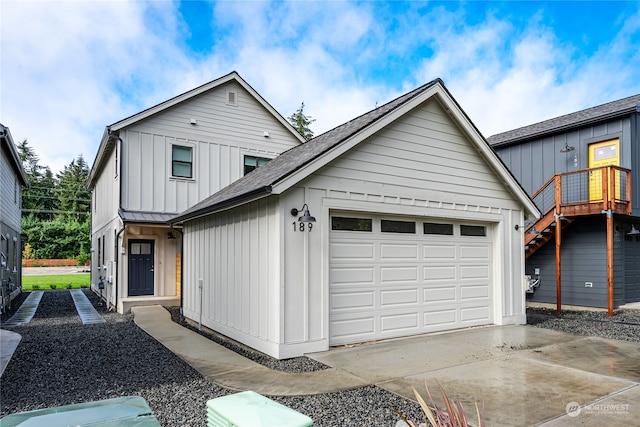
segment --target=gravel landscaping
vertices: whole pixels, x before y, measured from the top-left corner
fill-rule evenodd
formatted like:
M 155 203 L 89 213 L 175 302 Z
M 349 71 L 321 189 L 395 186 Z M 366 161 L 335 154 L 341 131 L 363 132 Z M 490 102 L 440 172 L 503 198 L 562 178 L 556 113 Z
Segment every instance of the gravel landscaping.
M 82 325 L 68 290 L 46 291 L 31 324 L 22 327 L 7 328 L 22 335 L 22 340 L 2 377 L 0 385 L 0 416 L 30 410 L 130 395 L 143 396 L 163 426 L 206 426 L 206 401 L 234 392 L 214 385 L 135 325 L 132 315 L 122 315 L 106 311 L 98 298 L 89 290 L 83 291 L 106 320 L 104 324 Z M 411 419 L 423 420 L 417 404 L 373 386 L 348 391 L 311 396 L 277 398 L 273 399 L 314 419 L 316 426 L 395 426 L 399 418 L 388 406 L 392 404 Z M 565 312 L 559 318 L 552 309 L 528 309 L 528 321 L 531 325 L 575 333 L 629 341 L 640 342 L 640 310 L 617 311 L 612 319 L 602 312 Z M 210 338 L 272 368 L 292 372 L 324 369 L 325 366 L 304 357 L 280 362 L 211 333 Z M 14 311 L 27 296 L 25 292 L 13 305 Z M 169 309 L 175 321 L 180 321 L 177 309 Z M 2 322 L 10 317 L 11 313 L 2 314 Z
M 88 290 L 83 290 L 107 323 L 94 325 L 83 325 L 75 309 L 70 293 L 66 290 L 46 291 L 32 321 L 26 326 L 7 328 L 22 335 L 22 340 L 2 377 L 0 384 L 0 417 L 13 413 L 56 406 L 131 395 L 143 396 L 153 410 L 161 425 L 167 427 L 206 426 L 206 401 L 235 392 L 217 386 L 207 381 L 196 371 L 136 326 L 131 315 L 122 315 L 106 311 L 96 296 Z M 376 387 L 363 387 L 355 390 L 311 396 L 289 397 L 273 397 L 273 399 L 312 418 L 317 426 L 365 425 L 370 426 L 394 426 L 399 418 L 387 405 L 392 404 L 412 419 L 421 419 L 418 405 Z M 10 317 L 9 313 L 1 317 L 3 321 Z M 15 311 L 22 298 L 13 305 Z

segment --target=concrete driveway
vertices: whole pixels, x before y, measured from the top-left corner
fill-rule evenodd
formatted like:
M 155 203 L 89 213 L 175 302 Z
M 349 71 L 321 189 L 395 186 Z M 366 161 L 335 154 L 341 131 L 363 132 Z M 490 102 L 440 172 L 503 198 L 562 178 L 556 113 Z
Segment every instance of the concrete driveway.
M 432 392 L 438 392 L 437 380 L 451 397 L 460 400 L 473 421 L 475 417 L 474 401 L 484 401 L 485 419 L 490 426 L 529 426 L 533 425 L 566 426 L 636 425 L 640 417 L 640 344 L 582 336 L 528 326 L 492 326 L 337 348 L 324 352 L 309 354 L 311 358 L 354 375 L 389 391 L 414 399 L 412 387 L 417 388 L 426 398 L 425 380 Z

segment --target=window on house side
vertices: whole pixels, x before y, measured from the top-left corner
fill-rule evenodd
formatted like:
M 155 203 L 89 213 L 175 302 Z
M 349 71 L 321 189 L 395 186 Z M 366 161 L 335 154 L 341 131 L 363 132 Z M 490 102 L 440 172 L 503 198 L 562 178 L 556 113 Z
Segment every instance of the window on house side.
M 172 176 L 176 177 L 189 178 L 193 178 L 192 163 L 192 148 L 184 146 L 176 145 L 172 145 Z
M 244 175 L 245 175 L 257 168 L 263 165 L 272 159 L 252 156 L 244 156 Z

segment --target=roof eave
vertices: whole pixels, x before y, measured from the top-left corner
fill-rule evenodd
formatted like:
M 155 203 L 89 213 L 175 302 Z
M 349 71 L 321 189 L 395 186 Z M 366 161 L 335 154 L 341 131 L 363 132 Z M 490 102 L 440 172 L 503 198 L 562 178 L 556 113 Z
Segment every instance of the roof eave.
M 186 221 L 190 221 L 209 215 L 234 208 L 248 203 L 268 196 L 272 194 L 272 190 L 271 186 L 264 186 L 266 187 L 261 187 L 233 198 L 229 199 L 189 212 L 177 215 L 167 222 L 171 225 L 178 224 L 182 224 Z

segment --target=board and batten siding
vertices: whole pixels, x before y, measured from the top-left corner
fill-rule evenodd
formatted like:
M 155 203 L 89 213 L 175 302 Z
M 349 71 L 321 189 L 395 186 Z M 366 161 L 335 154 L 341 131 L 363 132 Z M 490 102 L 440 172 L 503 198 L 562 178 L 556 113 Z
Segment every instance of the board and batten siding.
M 561 274 L 561 296 L 563 305 L 574 305 L 607 308 L 607 254 L 605 220 L 604 215 L 576 219 L 572 224 L 562 231 Z M 540 285 L 533 294 L 526 295 L 529 301 L 556 304 L 555 246 L 551 243 L 544 246 L 526 260 L 526 273 L 534 277 L 535 267 L 540 269 Z M 619 233 L 614 240 L 614 307 L 624 302 L 624 287 L 622 237 Z M 592 283 L 592 287 L 585 287 L 586 282 Z
M 548 180 L 556 174 L 588 168 L 588 144 L 615 138 L 620 138 L 620 155 L 621 166 L 632 169 L 631 156 L 632 149 L 631 138 L 631 122 L 629 118 L 622 118 L 596 125 L 590 126 L 513 145 L 493 147 L 502 160 L 529 195 L 533 194 Z M 566 144 L 576 149 L 565 154 L 560 151 Z M 574 164 L 574 156 L 577 156 L 577 165 Z
M 120 135 L 126 142 L 123 154 L 123 186 L 122 205 L 127 210 L 179 213 L 228 185 L 243 176 L 244 155 L 271 158 L 299 144 L 294 135 L 254 98 L 236 83 L 230 82 L 132 125 L 121 131 Z M 171 178 L 171 144 L 187 146 L 193 148 L 193 179 Z M 232 105 L 226 103 L 228 90 L 236 91 L 237 103 Z M 196 119 L 196 125 L 191 124 L 191 119 Z
M 202 324 L 268 354 L 278 357 L 278 349 L 281 338 L 281 302 L 280 231 L 277 197 L 269 197 L 231 210 L 189 221 L 184 223 L 184 286 L 183 305 L 185 316 L 198 322 L 202 312 Z M 203 285 L 201 298 L 198 284 L 201 279 Z

